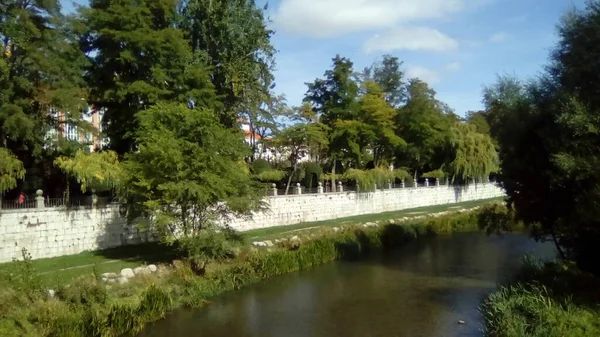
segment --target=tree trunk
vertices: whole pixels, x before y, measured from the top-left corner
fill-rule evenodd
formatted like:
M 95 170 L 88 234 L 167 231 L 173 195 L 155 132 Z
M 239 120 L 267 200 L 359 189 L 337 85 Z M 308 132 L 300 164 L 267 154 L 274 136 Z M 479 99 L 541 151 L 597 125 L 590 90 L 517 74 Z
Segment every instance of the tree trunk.
M 337 161 L 335 158 L 333 161 L 332 171 L 331 169 L 332 176 L 331 181 L 331 192 L 336 192 L 336 181 L 335 177 L 336 171 L 336 165 Z
M 551 228 L 551 235 L 556 248 L 558 252 L 561 257 L 561 259 L 565 260 L 566 258 L 566 256 L 564 252 L 560 246 L 557 239 L 555 232 L 553 228 Z
M 289 177 L 288 178 L 288 182 L 287 180 L 285 195 L 288 195 L 289 190 L 292 178 L 296 172 L 297 168 L 297 163 L 294 163 L 294 167 Z

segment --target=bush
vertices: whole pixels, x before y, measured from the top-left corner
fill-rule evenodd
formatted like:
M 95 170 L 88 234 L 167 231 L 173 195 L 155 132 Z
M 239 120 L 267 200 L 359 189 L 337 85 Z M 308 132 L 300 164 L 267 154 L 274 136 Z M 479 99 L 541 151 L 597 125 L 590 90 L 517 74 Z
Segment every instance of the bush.
M 320 180 L 323 173 L 323 170 L 319 164 L 312 162 L 307 162 L 304 167 L 304 187 L 309 188 L 315 187 Z
M 252 166 L 252 173 L 256 175 L 260 175 L 264 172 L 273 170 L 272 169 L 272 168 L 268 161 L 264 159 L 257 159 L 253 161 Z
M 191 265 L 193 270 L 199 274 L 204 274 L 205 270 L 207 264 L 214 261 L 222 261 L 231 258 L 235 256 L 234 248 L 242 242 L 241 236 L 229 229 L 223 229 L 219 231 L 211 229 L 205 229 L 190 237 L 186 237 L 179 240 L 179 247 L 182 252 Z

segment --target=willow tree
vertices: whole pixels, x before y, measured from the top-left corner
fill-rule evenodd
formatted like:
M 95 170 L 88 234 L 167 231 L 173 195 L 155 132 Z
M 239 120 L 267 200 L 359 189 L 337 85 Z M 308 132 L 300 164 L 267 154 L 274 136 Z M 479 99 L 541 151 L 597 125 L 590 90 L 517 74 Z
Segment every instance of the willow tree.
M 24 178 L 25 171 L 23 167 L 23 163 L 19 160 L 8 150 L 4 148 L 0 147 L 0 202 L 3 193 L 12 189 L 17 186 L 17 181 Z
M 470 179 L 487 179 L 490 173 L 497 171 L 499 163 L 497 153 L 493 142 L 489 135 L 484 134 L 477 132 L 474 125 L 466 123 L 456 123 L 450 130 L 449 146 L 452 160 L 445 167 L 452 181 L 457 181 L 464 182 Z
M 98 191 L 114 188 L 120 181 L 122 174 L 122 169 L 117 154 L 112 151 L 106 151 L 90 153 L 80 150 L 72 157 L 61 156 L 54 161 L 54 165 L 69 177 L 75 178 L 80 185 L 81 192 L 85 192 L 89 190 Z M 67 179 L 67 200 L 69 197 L 69 185 Z

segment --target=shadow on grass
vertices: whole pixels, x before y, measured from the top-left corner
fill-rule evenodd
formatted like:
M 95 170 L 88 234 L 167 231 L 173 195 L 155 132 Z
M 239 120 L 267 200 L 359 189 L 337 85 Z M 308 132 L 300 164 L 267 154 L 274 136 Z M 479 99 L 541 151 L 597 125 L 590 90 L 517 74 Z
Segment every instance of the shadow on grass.
M 130 262 L 135 262 L 143 264 L 169 263 L 173 260 L 181 257 L 181 254 L 174 245 L 168 245 L 161 243 L 145 243 L 140 244 L 124 246 L 91 252 L 93 255 L 103 257 L 112 260 L 120 260 Z

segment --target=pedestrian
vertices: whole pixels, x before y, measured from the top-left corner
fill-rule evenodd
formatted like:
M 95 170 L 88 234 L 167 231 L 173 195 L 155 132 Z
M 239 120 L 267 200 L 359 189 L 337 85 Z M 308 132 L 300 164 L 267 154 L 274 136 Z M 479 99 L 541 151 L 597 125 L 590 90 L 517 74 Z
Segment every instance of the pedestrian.
M 18 199 L 18 204 L 20 205 L 24 204 L 26 197 L 24 193 L 22 192 L 21 192 Z

